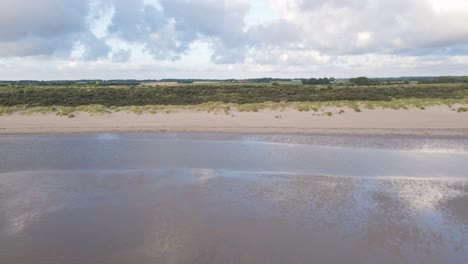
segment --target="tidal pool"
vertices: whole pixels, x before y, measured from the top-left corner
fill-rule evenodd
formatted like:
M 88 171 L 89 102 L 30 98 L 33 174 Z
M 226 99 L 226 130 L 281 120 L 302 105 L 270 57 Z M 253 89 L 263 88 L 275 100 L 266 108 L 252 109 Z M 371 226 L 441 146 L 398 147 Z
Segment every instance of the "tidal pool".
M 44 135 L 0 136 L 0 263 L 308 263 L 466 263 L 468 259 L 468 140 L 439 138 L 338 136 L 194 134 L 83 134 L 79 135 Z

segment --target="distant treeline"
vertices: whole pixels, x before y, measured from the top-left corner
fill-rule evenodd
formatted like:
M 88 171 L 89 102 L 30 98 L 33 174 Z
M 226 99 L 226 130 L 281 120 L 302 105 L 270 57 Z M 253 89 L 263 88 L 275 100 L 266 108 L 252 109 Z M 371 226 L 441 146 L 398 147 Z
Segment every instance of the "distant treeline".
M 171 82 L 184 84 L 200 82 L 225 83 L 267 83 L 301 81 L 306 85 L 325 85 L 334 84 L 345 85 L 349 84 L 360 85 L 382 85 L 400 83 L 402 84 L 414 82 L 425 84 L 463 83 L 468 83 L 468 76 L 440 76 L 438 77 L 408 77 L 386 78 L 373 78 L 361 77 L 346 79 L 324 78 L 297 79 L 283 78 L 265 78 L 243 79 L 160 79 L 162 80 L 148 79 L 143 80 L 129 79 L 101 80 L 97 79 L 73 80 L 61 80 L 41 81 L 31 80 L 9 81 L 0 81 L 0 86 L 17 86 L 21 85 L 36 86 L 72 86 L 76 85 L 89 86 L 125 86 L 138 85 L 148 83 L 155 83 L 159 82 L 164 83 Z
M 30 80 L 8 81 L 0 81 L 0 86 L 17 85 L 44 86 L 59 86 L 82 85 L 109 86 L 112 85 L 138 85 L 148 83 L 158 83 L 156 82 L 166 83 L 171 82 L 185 84 L 199 82 L 235 82 L 258 83 L 285 82 L 289 82 L 293 80 L 290 79 L 280 78 L 257 78 L 255 79 L 241 79 L 243 80 L 235 79 L 169 79 L 153 80 L 149 79 L 143 80 L 130 79 L 106 80 L 95 79 L 87 80 L 60 80 L 44 81 Z
M 155 82 L 167 82 L 186 83 L 207 82 L 214 82 L 225 83 L 223 82 L 232 83 L 238 83 L 242 82 L 247 83 L 262 83 L 283 82 L 288 82 L 292 81 L 291 79 L 277 78 L 256 78 L 252 79 L 214 79 L 216 80 L 210 79 L 163 79 Z
M 107 106 L 176 105 L 189 105 L 210 102 L 239 103 L 237 104 L 268 102 L 266 101 L 278 102 L 282 101 L 291 102 L 316 102 L 345 100 L 354 101 L 386 101 L 394 99 L 411 98 L 424 98 L 459 99 L 468 97 L 468 84 L 439 84 L 435 85 L 406 85 L 384 86 L 333 86 L 324 87 L 304 85 L 283 85 L 267 86 L 245 85 L 189 85 L 152 87 L 142 86 L 123 88 L 99 87 L 55 87 L 11 86 L 0 88 L 0 106 L 24 105 L 33 106 L 74 106 L 94 104 L 99 104 Z
M 400 83 L 416 82 L 424 84 L 433 84 L 454 83 L 468 83 L 468 76 L 439 76 L 437 77 L 409 77 L 387 78 L 374 78 L 373 80 L 377 83 L 389 83 L 402 82 Z
M 419 80 L 416 77 L 415 81 L 418 81 L 421 83 L 431 84 L 436 83 L 468 83 L 468 76 L 463 76 L 459 77 L 453 76 L 443 76 L 441 77 L 432 77 L 422 78 Z
M 302 83 L 306 85 L 324 85 L 340 83 L 338 84 L 343 85 L 351 84 L 361 86 L 377 85 L 398 84 L 409 84 L 413 83 L 430 84 L 438 84 L 461 83 L 468 83 L 468 76 L 451 76 L 429 77 L 409 77 L 387 78 L 370 78 L 362 76 L 348 79 L 340 79 L 338 80 L 334 78 L 318 78 L 302 79 Z
M 243 81 L 254 83 L 263 83 L 280 82 L 289 82 L 293 81 L 291 79 L 279 78 L 258 78 L 254 79 L 247 79 Z
M 24 80 L 18 81 L 0 81 L 0 86 L 17 85 L 42 86 L 59 86 L 82 85 L 93 85 L 97 86 L 98 85 L 102 86 L 117 85 L 137 85 L 141 84 L 141 81 L 135 80 L 68 80 L 46 81 Z
M 312 78 L 308 79 L 304 79 L 302 80 L 302 84 L 309 85 L 327 85 L 332 83 L 335 82 L 335 78 L 321 78 L 317 79 L 315 78 Z

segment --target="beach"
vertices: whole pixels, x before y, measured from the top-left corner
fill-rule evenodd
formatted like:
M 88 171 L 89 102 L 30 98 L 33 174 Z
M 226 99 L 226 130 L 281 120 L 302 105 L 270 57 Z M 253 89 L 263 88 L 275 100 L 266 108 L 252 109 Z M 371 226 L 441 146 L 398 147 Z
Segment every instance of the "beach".
M 255 264 L 321 264 L 468 263 L 468 6 L 468 0 L 371 1 L 361 0 L 322 1 L 314 0 L 68 0 L 0 0 L 0 264 L 207 264 L 230 263 Z
M 292 109 L 280 110 L 260 110 L 256 112 L 247 112 L 231 111 L 227 114 L 185 110 L 154 114 L 148 113 L 137 114 L 123 111 L 106 114 L 75 113 L 73 118 L 52 114 L 39 114 L 25 115 L 18 113 L 0 116 L 0 134 L 62 133 L 97 133 L 118 132 L 122 133 L 155 132 L 205 132 L 228 133 L 266 133 L 289 134 L 339 134 L 362 135 L 401 135 L 424 136 L 445 136 L 468 137 L 468 113 L 459 113 L 445 106 L 432 106 L 423 110 L 414 108 L 406 110 L 378 109 L 362 109 L 360 113 L 350 109 L 345 109 L 343 114 L 339 108 L 328 108 L 318 112 L 310 111 L 300 111 Z

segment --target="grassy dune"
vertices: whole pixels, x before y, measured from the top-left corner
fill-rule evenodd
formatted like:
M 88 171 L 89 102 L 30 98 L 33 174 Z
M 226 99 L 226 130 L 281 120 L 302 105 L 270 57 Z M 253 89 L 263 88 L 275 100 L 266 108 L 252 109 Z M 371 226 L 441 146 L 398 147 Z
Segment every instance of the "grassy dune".
M 349 111 L 360 112 L 364 109 L 389 109 L 398 110 L 414 108 L 423 110 L 428 107 L 435 106 L 446 106 L 456 112 L 468 112 L 468 98 L 460 100 L 454 99 L 397 99 L 389 101 L 340 101 L 318 102 L 270 102 L 247 104 L 226 103 L 220 102 L 213 102 L 194 105 L 156 105 L 134 106 L 115 106 L 93 105 L 86 105 L 73 107 L 69 106 L 37 106 L 33 107 L 24 105 L 10 106 L 0 106 L 0 115 L 7 115 L 17 113 L 24 115 L 41 114 L 48 114 L 53 113 L 57 115 L 72 118 L 74 113 L 81 112 L 88 113 L 92 115 L 108 114 L 118 112 L 125 112 L 139 114 L 148 113 L 152 114 L 169 113 L 184 111 L 192 111 L 205 112 L 217 114 L 230 114 L 234 111 L 245 112 L 257 112 L 263 110 L 277 110 L 281 111 L 289 109 L 293 109 L 303 112 L 309 112 L 321 113 L 330 116 L 328 109 L 332 108 L 336 108 L 338 115 Z
M 337 108 L 339 113 L 350 111 L 359 112 L 365 109 L 401 109 L 418 108 L 423 110 L 427 107 L 439 105 L 444 105 L 457 112 L 468 112 L 468 84 L 454 84 L 385 85 L 375 86 L 328 86 L 288 85 L 284 84 L 259 86 L 244 84 L 231 85 L 223 84 L 196 84 L 186 85 L 129 87 L 125 86 L 110 87 L 88 86 L 12 86 L 0 87 L 0 115 L 16 113 L 27 114 L 37 114 L 54 113 L 60 116 L 74 117 L 73 112 L 85 112 L 93 115 L 124 111 L 138 114 L 147 113 L 167 113 L 179 111 L 200 111 L 224 114 L 229 114 L 233 111 L 252 112 L 268 109 L 274 110 L 295 109 L 299 111 L 321 112 L 326 115 L 330 107 Z

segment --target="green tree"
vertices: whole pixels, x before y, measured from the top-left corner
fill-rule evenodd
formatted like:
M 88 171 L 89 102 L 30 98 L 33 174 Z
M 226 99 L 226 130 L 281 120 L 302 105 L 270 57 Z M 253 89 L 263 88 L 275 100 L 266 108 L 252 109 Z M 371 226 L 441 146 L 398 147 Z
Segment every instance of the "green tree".
M 375 82 L 374 81 L 366 77 L 358 77 L 356 78 L 352 78 L 348 81 L 356 85 L 361 86 L 366 86 L 371 85 Z
M 307 85 L 327 85 L 331 83 L 331 79 L 327 78 L 321 78 L 317 79 L 315 78 L 312 78 L 308 79 L 304 79 L 302 80 L 302 84 Z M 335 79 L 333 78 L 332 78 L 333 80 Z

